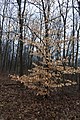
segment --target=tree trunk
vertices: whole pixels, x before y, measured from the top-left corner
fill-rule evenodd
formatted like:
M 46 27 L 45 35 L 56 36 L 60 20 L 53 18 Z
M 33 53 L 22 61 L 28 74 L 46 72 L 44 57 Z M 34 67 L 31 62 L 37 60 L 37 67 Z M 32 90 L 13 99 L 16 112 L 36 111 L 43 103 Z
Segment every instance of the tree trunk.
M 74 68 L 74 37 L 75 33 L 74 26 L 74 1 L 72 0 L 72 6 L 73 18 L 73 29 L 72 42 L 72 65 Z

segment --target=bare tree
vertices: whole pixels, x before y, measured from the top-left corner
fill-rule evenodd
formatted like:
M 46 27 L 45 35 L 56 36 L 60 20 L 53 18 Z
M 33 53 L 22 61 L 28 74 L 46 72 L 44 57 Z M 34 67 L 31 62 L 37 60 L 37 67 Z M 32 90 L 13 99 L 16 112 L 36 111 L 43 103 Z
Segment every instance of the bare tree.
M 19 9 L 18 10 L 19 14 L 18 12 L 19 16 L 19 23 L 20 35 L 20 39 L 19 37 L 20 41 L 20 48 L 19 49 L 21 50 L 19 50 L 20 64 L 20 71 L 19 72 L 21 77 L 23 74 L 23 23 L 24 15 L 26 4 L 26 0 L 24 0 L 23 11 L 21 13 L 21 3 L 22 1 L 21 0 L 17 0 L 18 5 Z
M 66 24 L 67 20 L 68 10 L 69 0 L 66 1 L 66 5 L 65 9 L 66 9 L 64 14 L 63 10 L 64 10 L 61 6 L 60 1 L 58 0 L 59 7 L 61 16 L 62 16 L 64 27 L 64 32 L 63 30 L 64 37 L 63 50 L 63 58 L 65 58 L 65 45 L 66 33 Z M 63 2 L 62 4 L 64 4 Z

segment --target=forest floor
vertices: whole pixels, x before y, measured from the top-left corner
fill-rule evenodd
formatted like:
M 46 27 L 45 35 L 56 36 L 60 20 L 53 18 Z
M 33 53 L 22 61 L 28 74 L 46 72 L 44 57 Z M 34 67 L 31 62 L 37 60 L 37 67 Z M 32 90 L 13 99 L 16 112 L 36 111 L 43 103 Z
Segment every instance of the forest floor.
M 1 75 L 0 76 L 0 120 L 80 120 L 80 92 L 76 89 L 76 85 L 72 86 L 66 87 L 61 88 L 61 90 L 57 90 L 53 92 L 52 92 L 50 96 L 44 96 L 46 97 L 36 95 L 34 90 L 21 86 L 20 85 L 17 81 L 13 81 L 8 78 L 7 75 L 3 75 L 5 74 Z

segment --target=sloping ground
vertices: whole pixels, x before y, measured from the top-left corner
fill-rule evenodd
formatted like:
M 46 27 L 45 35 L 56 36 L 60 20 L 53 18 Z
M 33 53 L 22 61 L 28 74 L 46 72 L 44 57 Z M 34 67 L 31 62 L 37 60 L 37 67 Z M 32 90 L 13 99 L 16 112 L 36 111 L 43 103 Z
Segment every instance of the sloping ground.
M 58 91 L 56 90 L 55 92 L 51 93 L 51 96 L 44 96 L 46 97 L 40 96 L 36 96 L 36 92 L 29 88 L 26 88 L 19 83 L 20 82 L 15 81 L 11 81 L 8 77 L 0 75 L 0 120 L 80 120 L 80 94 L 78 90 L 77 92 L 75 86 L 71 88 L 70 86 L 62 89 L 63 90 Z

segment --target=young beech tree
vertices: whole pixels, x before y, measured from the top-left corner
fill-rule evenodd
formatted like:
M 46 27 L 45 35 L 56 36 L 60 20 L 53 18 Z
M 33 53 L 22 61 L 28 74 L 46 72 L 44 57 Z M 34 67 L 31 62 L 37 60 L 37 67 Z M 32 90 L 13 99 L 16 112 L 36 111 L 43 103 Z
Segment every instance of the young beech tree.
M 53 11 L 54 0 L 35 0 L 30 2 L 29 3 L 29 4 L 34 5 L 37 9 L 34 13 L 30 14 L 29 24 L 26 24 L 26 25 L 29 31 L 29 33 L 25 33 L 30 35 L 28 36 L 27 34 L 27 45 L 30 49 L 31 56 L 31 60 L 32 60 L 32 56 L 36 58 L 39 58 L 37 62 L 33 63 L 33 67 L 30 71 L 30 72 L 29 76 L 26 76 L 26 78 L 25 83 L 29 82 L 31 86 L 31 82 L 34 86 L 35 85 L 37 84 L 38 88 L 42 89 L 43 88 L 46 90 L 44 91 L 48 91 L 49 86 L 50 86 L 55 83 L 58 83 L 64 80 L 64 74 L 66 71 L 64 69 L 65 64 L 67 63 L 66 60 L 65 56 L 66 50 L 66 42 L 68 45 L 67 51 L 68 53 L 68 47 L 70 50 L 70 46 L 72 45 L 71 39 L 72 37 L 70 33 L 70 36 L 68 38 L 69 40 L 66 40 L 67 36 L 66 27 L 67 23 L 68 5 L 69 5 L 68 0 L 67 1 L 65 12 L 62 11 L 62 9 L 60 1 L 58 1 L 59 5 L 60 14 L 58 13 L 58 15 L 54 9 Z M 21 68 L 22 68 L 22 56 L 23 46 L 22 39 L 23 41 L 22 34 L 23 33 L 21 30 L 20 35 L 20 42 L 22 46 L 18 46 L 21 48 L 20 53 L 21 56 L 20 57 L 21 61 L 20 64 L 20 74 L 21 76 L 23 72 Z M 23 30 L 23 22 L 21 18 L 23 18 L 22 15 L 21 8 L 19 8 L 19 21 L 20 25 L 21 25 L 19 29 Z M 62 28 L 61 20 L 63 20 L 65 26 L 63 26 L 64 28 L 64 37 L 60 28 L 58 30 L 58 26 Z M 56 59 L 55 55 L 56 51 L 60 54 L 60 58 Z M 67 72 L 71 72 L 74 70 L 70 71 L 70 68 L 66 67 L 67 69 Z M 57 24 L 57 23 L 61 25 L 60 26 L 54 25 L 54 23 Z M 56 14 L 57 14 L 57 15 L 57 19 L 55 15 L 54 17 L 52 16 Z M 22 4 L 18 3 L 19 7 L 21 7 L 20 5 Z M 63 48 L 63 49 L 60 48 L 64 47 Z M 62 19 L 61 17 L 62 14 Z M 61 54 L 64 53 L 63 55 Z M 59 17 L 59 21 L 58 19 Z M 22 25 L 22 29 L 21 27 Z M 57 26 L 57 30 L 56 28 Z M 68 41 L 70 40 L 70 42 Z M 64 57 L 65 59 L 63 59 Z M 25 18 L 26 20 L 26 17 Z M 62 40 L 59 40 L 60 39 Z M 60 52 L 62 53 L 59 53 Z

